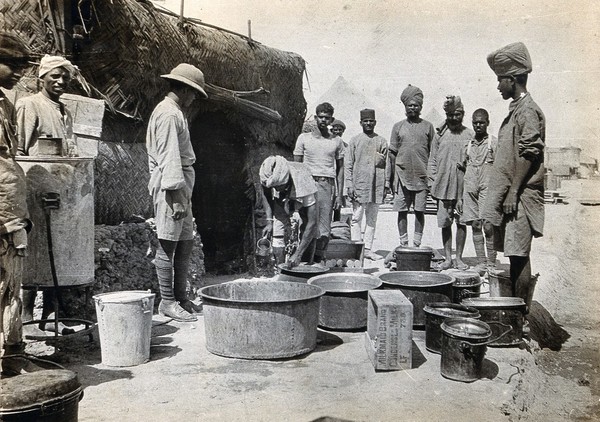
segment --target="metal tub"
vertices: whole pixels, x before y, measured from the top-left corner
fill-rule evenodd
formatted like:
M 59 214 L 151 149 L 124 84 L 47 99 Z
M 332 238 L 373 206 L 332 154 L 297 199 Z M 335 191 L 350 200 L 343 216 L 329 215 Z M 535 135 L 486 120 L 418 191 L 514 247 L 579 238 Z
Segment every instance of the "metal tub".
M 309 279 L 308 284 L 322 287 L 325 291 L 325 295 L 320 298 L 319 325 L 326 328 L 344 330 L 359 329 L 367 326 L 368 291 L 379 288 L 383 284 L 381 280 L 374 276 L 360 273 L 337 273 L 317 276 Z
M 455 281 L 455 278 L 449 275 L 425 271 L 391 271 L 393 272 L 379 274 L 379 278 L 382 280 L 384 289 L 400 289 L 413 305 L 413 326 L 420 328 L 424 328 L 426 321 L 424 310 L 424 306 L 430 303 L 439 302 L 452 302 L 452 285 Z
M 316 346 L 317 329 L 319 309 L 319 298 L 325 293 L 321 287 L 302 283 L 278 281 L 234 281 L 202 288 L 200 292 L 203 300 L 206 346 L 210 352 L 222 356 L 249 359 L 273 359 L 290 357 L 307 353 L 313 350 Z

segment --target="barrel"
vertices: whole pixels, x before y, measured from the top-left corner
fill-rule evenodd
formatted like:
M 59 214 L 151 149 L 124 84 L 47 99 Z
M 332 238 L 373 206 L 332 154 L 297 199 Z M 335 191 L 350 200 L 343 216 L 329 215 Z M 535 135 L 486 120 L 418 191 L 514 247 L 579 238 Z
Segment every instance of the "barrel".
M 492 335 L 492 331 L 489 325 L 484 322 L 470 318 L 447 318 L 441 325 L 442 334 L 443 332 L 440 366 L 441 375 L 446 378 L 453 380 L 464 382 L 472 382 L 482 377 L 481 376 L 486 349 L 486 344 Z
M 83 389 L 75 373 L 64 369 L 53 369 L 28 373 L 0 380 L 0 420 L 8 422 L 78 422 L 78 405 L 83 395 Z
M 379 278 L 382 280 L 384 289 L 400 289 L 413 305 L 413 327 L 418 328 L 424 328 L 426 322 L 425 319 L 424 306 L 430 303 L 439 302 L 452 302 L 452 288 L 455 278 L 450 275 L 426 271 L 393 271 L 379 274 Z
M 511 330 L 505 335 L 490 344 L 490 346 L 513 346 L 521 344 L 523 340 L 523 333 L 524 317 L 526 309 L 526 305 L 523 299 L 514 297 L 482 297 L 478 298 L 465 299 L 461 302 L 463 305 L 477 309 L 481 315 L 481 320 L 491 325 L 494 337 L 498 337 L 503 330 L 502 324 L 511 326 Z
M 424 308 L 424 312 L 426 316 L 425 333 L 426 349 L 434 353 L 441 353 L 442 341 L 442 336 L 441 325 L 446 318 L 453 318 L 460 317 L 476 319 L 480 319 L 480 314 L 477 309 L 454 303 L 445 302 L 429 303 Z
M 396 248 L 394 251 L 396 258 L 396 271 L 430 271 L 431 267 L 431 260 L 433 256 L 433 249 L 428 247 L 405 247 L 401 246 Z
M 101 294 L 94 296 L 100 339 L 102 363 L 108 366 L 121 367 L 138 365 L 149 361 L 151 336 L 153 307 L 155 294 L 144 291 L 123 291 Z
M 24 262 L 23 287 L 54 286 L 51 269 L 48 246 L 46 214 L 42 198 L 49 193 L 58 194 L 58 200 L 53 203 L 58 207 L 50 210 L 50 228 L 54 262 L 59 286 L 73 286 L 89 284 L 94 281 L 94 171 L 92 158 L 70 157 L 17 157 L 18 164 L 24 169 L 28 185 L 27 203 L 31 219 L 35 228 L 28 234 L 28 254 Z
M 325 328 L 336 330 L 348 330 L 364 328 L 367 324 L 368 292 L 381 286 L 382 281 L 374 276 L 368 274 L 348 273 L 327 274 L 314 277 L 308 280 L 308 284 L 322 287 L 326 293 L 320 298 L 319 319 L 319 325 Z
M 209 352 L 222 356 L 249 359 L 273 359 L 290 357 L 307 353 L 313 350 L 316 346 L 317 329 L 319 314 L 319 299 L 325 292 L 321 287 L 304 283 L 277 281 L 267 281 L 241 280 L 203 287 L 200 291 L 203 301 L 206 347 Z

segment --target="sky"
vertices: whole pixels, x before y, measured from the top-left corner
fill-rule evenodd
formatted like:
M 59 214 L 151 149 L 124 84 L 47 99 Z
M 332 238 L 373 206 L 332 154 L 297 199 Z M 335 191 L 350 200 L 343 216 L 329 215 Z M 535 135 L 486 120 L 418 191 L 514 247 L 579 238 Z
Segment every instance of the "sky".
M 353 87 L 398 121 L 405 117 L 400 95 L 409 82 L 424 90 L 423 116 L 435 107 L 440 113 L 446 94 L 460 95 L 465 106 L 465 124 L 470 127 L 470 114 L 477 108 L 484 107 L 491 113 L 490 133 L 496 133 L 508 110 L 508 101 L 503 101 L 496 87 L 498 81 L 485 60 L 489 53 L 509 43 L 521 41 L 527 45 L 533 62 L 533 71 L 529 78 L 528 89 L 547 117 L 547 146 L 578 146 L 584 153 L 600 159 L 600 0 L 503 0 L 463 0 L 456 2 L 441 0 L 422 0 L 418 2 L 369 0 L 332 0 L 327 2 L 312 0 L 184 0 L 184 15 L 246 35 L 250 19 L 252 38 L 270 47 L 299 54 L 306 62 L 308 78 L 304 80 L 304 93 L 311 114 L 321 96 L 342 75 Z M 162 0 L 154 3 L 180 13 L 181 0 Z M 360 131 L 358 109 L 356 122 L 347 123 L 349 133 Z M 389 138 L 389 127 L 380 128 L 380 134 Z

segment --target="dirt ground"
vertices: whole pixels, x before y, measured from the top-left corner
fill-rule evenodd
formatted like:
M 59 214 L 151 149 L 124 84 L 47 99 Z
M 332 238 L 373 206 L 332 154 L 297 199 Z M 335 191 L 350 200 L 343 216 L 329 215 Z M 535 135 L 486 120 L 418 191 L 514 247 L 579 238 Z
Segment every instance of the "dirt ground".
M 440 357 L 425 350 L 423 331 L 413 331 L 413 370 L 375 373 L 365 351 L 363 332 L 319 331 L 318 347 L 310 354 L 295 358 L 269 361 L 240 360 L 216 356 L 206 350 L 203 317 L 196 323 L 173 323 L 154 316 L 150 361 L 140 366 L 120 368 L 102 365 L 97 333 L 92 343 L 82 337 L 62 340 L 56 348 L 41 342 L 29 342 L 28 351 L 54 360 L 77 373 L 86 390 L 79 409 L 79 421 L 169 421 L 192 420 L 215 421 L 310 421 L 325 417 L 356 421 L 568 421 L 600 421 L 600 314 L 597 309 L 600 298 L 600 262 L 597 251 L 600 245 L 600 206 L 583 206 L 577 199 L 600 198 L 600 180 L 564 181 L 560 193 L 567 196 L 568 204 L 553 204 L 546 207 L 545 237 L 534 240 L 532 255 L 533 273 L 540 273 L 531 314 L 532 339 L 522 348 L 488 348 L 482 379 L 468 384 L 447 380 L 440 375 Z M 396 246 L 395 212 L 381 209 L 374 248 L 382 254 Z M 439 249 L 442 241 L 433 216 L 427 216 L 424 243 Z M 245 276 L 206 276 L 207 285 Z M 474 257 L 474 251 L 469 233 L 465 257 Z M 370 265 L 382 268 L 382 260 Z

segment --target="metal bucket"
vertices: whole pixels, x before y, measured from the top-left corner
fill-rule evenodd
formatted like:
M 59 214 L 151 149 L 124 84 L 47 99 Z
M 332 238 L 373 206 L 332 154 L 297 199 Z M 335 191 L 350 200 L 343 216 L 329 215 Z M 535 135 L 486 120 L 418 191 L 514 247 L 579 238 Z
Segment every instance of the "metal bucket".
M 396 258 L 396 271 L 430 271 L 431 267 L 431 260 L 433 256 L 433 249 L 428 247 L 397 247 L 394 251 Z
M 325 295 L 320 298 L 319 322 L 320 326 L 331 329 L 349 330 L 362 328 L 367 326 L 368 291 L 379 288 L 383 281 L 372 275 L 357 273 L 336 273 L 317 276 L 308 280 L 308 284 L 322 287 L 325 291 Z
M 445 302 L 429 303 L 424 308 L 424 312 L 426 316 L 425 335 L 426 349 L 437 354 L 441 353 L 442 343 L 442 336 L 441 325 L 446 318 L 454 318 L 459 317 L 476 319 L 480 319 L 480 312 L 476 309 L 454 303 Z
M 256 255 L 266 257 L 266 256 L 270 256 L 273 252 L 271 241 L 268 238 L 264 237 L 257 241 L 256 251 Z
M 78 422 L 78 405 L 83 395 L 83 390 L 74 372 L 62 369 L 55 369 L 29 373 L 0 380 L 0 420 L 8 422 Z
M 462 304 L 466 306 L 476 308 L 481 313 L 481 320 L 489 324 L 496 323 L 509 324 L 512 328 L 509 333 L 498 340 L 490 343 L 490 346 L 512 346 L 520 344 L 523 338 L 523 330 L 524 318 L 526 307 L 525 303 L 522 298 L 508 297 L 489 297 L 485 298 L 479 298 L 463 299 Z M 498 336 L 502 329 L 492 325 L 493 336 Z
M 425 324 L 425 314 L 423 310 L 424 306 L 430 303 L 441 302 L 452 302 L 452 285 L 455 281 L 454 277 L 444 274 L 426 271 L 394 271 L 387 273 L 383 273 L 378 276 L 382 280 L 384 289 L 400 289 L 413 305 L 413 326 L 419 328 L 424 328 Z
M 307 353 L 313 350 L 316 346 L 317 329 L 319 310 L 319 299 L 325 292 L 321 287 L 302 283 L 279 281 L 234 281 L 205 287 L 200 290 L 203 301 L 204 318 L 207 350 L 221 356 L 249 359 L 272 359 L 290 357 Z
M 495 274 L 489 272 L 488 277 L 490 288 L 490 297 L 513 297 L 517 295 L 513 288 L 512 282 L 509 275 L 505 273 Z M 527 297 L 525 301 L 527 306 L 530 308 L 539 274 L 531 276 Z
M 478 272 L 471 270 L 466 270 L 466 271 L 455 269 L 441 271 L 442 273 L 447 274 L 455 278 L 455 281 L 452 286 L 453 294 L 452 301 L 455 303 L 460 304 L 463 299 L 473 297 L 480 297 L 481 287 L 483 282 Z
M 123 291 L 119 292 L 106 293 L 93 296 L 96 310 L 101 348 L 102 363 L 108 366 L 122 367 L 139 365 L 149 360 L 152 322 L 153 307 L 155 294 L 144 291 Z

